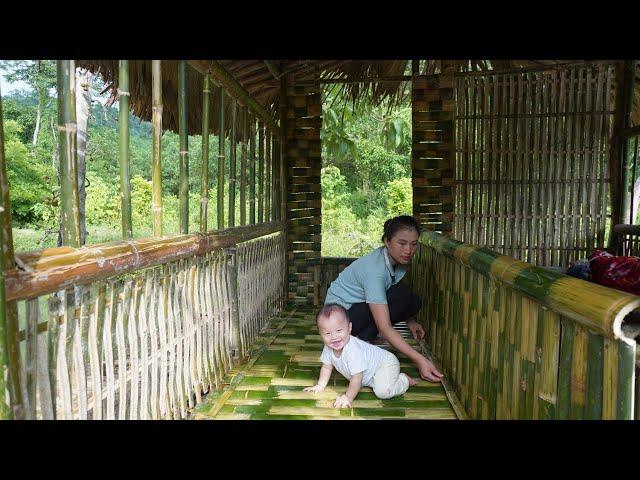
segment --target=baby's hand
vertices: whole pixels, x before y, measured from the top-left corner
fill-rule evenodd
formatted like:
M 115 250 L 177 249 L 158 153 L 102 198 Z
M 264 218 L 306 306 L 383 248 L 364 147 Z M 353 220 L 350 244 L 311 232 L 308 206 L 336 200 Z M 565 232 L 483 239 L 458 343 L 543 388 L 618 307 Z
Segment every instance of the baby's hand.
M 350 399 L 345 395 L 347 394 L 342 394 L 344 395 L 339 396 L 334 403 L 334 407 L 337 408 L 348 407 L 352 407 Z
M 311 387 L 307 387 L 302 390 L 304 391 L 313 392 L 320 392 L 324 390 L 325 388 L 325 387 L 318 384 L 315 385 Z

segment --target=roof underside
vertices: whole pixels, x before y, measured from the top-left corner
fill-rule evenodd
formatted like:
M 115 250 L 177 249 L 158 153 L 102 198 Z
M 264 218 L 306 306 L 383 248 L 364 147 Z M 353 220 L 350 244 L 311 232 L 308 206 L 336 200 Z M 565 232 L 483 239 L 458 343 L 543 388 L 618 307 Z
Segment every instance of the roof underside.
M 276 119 L 279 104 L 280 80 L 284 75 L 293 74 L 297 83 L 313 82 L 317 79 L 341 79 L 345 81 L 344 92 L 351 101 L 367 96 L 375 105 L 387 101 L 396 102 L 405 93 L 401 81 L 357 83 L 356 80 L 367 78 L 395 77 L 411 73 L 410 60 L 223 60 L 219 62 L 246 91 Z M 151 60 L 131 60 L 129 64 L 130 76 L 131 110 L 139 118 L 150 122 L 152 113 L 151 96 Z M 178 60 L 162 60 L 163 128 L 174 131 L 178 130 Z M 188 134 L 200 134 L 202 129 L 201 122 L 203 80 L 200 71 L 208 70 L 209 60 L 191 60 L 188 72 Z M 580 61 L 574 60 L 456 60 L 455 71 L 509 70 L 533 67 L 556 66 Z M 115 101 L 118 85 L 118 60 L 77 60 L 77 66 L 87 69 L 102 76 L 112 94 L 111 101 Z M 434 74 L 440 71 L 440 60 L 420 61 L 420 74 Z M 217 131 L 220 116 L 212 113 L 211 132 Z M 225 102 L 227 119 L 225 123 L 229 128 L 231 116 L 231 102 Z M 639 112 L 640 90 L 638 86 L 634 96 L 635 111 Z M 211 108 L 218 103 L 218 89 L 213 89 L 211 97 Z M 640 73 L 637 73 L 637 86 L 640 84 Z

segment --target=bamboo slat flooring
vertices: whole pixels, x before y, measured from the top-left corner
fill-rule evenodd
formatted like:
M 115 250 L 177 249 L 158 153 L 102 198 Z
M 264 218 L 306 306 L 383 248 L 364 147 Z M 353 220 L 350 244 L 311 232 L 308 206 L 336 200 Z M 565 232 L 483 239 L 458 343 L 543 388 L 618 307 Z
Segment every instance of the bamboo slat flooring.
M 249 360 L 230 371 L 224 380 L 224 388 L 220 391 L 210 393 L 204 401 L 191 412 L 190 418 L 196 420 L 285 419 L 289 420 L 390 419 L 457 419 L 456 414 L 441 384 L 434 384 L 421 380 L 403 395 L 387 400 L 379 400 L 369 387 L 363 387 L 350 408 L 337 409 L 332 406 L 335 399 L 346 390 L 348 383 L 335 369 L 326 390 L 318 393 L 304 392 L 303 387 L 315 385 L 319 374 L 322 343 L 316 329 L 313 308 L 290 306 L 274 317 L 260 334 L 251 348 Z M 400 360 L 401 370 L 414 378 L 419 378 L 416 368 L 405 356 L 394 351 Z M 413 347 L 418 347 L 403 322 L 396 327 Z M 390 349 L 389 344 L 381 344 L 381 348 Z

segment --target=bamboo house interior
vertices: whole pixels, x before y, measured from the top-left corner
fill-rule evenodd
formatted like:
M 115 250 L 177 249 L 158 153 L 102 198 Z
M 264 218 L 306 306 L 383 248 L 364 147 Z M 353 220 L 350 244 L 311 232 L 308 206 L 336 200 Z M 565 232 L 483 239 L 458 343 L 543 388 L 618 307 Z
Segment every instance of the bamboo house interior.
M 559 270 L 601 248 L 618 255 L 640 255 L 640 225 L 633 225 L 639 200 L 633 186 L 640 167 L 640 67 L 637 61 L 525 60 L 283 60 L 58 60 L 58 120 L 62 247 L 14 253 L 7 177 L 0 115 L 0 168 L 3 208 L 0 340 L 0 419 L 332 418 L 343 416 L 375 418 L 566 419 L 636 419 L 640 417 L 639 353 L 640 297 L 562 274 Z M 354 258 L 322 258 L 321 165 L 322 87 L 339 83 L 348 99 L 398 102 L 404 91 L 411 91 L 413 215 L 424 227 L 407 281 L 423 301 L 418 320 L 425 327 L 426 339 L 412 344 L 429 356 L 445 375 L 443 384 L 420 383 L 401 398 L 380 403 L 365 388 L 348 412 L 328 408 L 329 398 L 303 394 L 302 388 L 316 381 L 321 343 L 315 331 L 314 312 L 323 301 L 328 285 Z M 77 66 L 101 75 L 120 108 L 119 147 L 122 241 L 83 247 L 79 228 L 74 77 Z M 152 238 L 137 238 L 132 228 L 128 112 L 152 123 Z M 180 134 L 180 234 L 167 235 L 162 226 L 162 130 Z M 189 135 L 203 136 L 199 225 L 189 225 Z M 217 166 L 217 198 L 208 198 L 209 164 Z M 209 134 L 220 136 L 218 152 L 209 151 Z M 332 376 L 333 397 L 347 384 Z M 211 211 L 216 212 L 216 223 L 207 220 Z

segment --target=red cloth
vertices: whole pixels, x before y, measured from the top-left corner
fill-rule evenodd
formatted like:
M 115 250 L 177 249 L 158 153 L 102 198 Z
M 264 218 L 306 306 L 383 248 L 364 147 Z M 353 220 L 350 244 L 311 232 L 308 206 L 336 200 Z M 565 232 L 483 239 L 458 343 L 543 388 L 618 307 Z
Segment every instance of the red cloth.
M 610 287 L 625 291 L 636 295 L 640 295 L 640 258 L 629 256 L 614 256 L 604 251 L 596 250 L 590 258 L 590 262 L 592 273 L 592 281 Z

